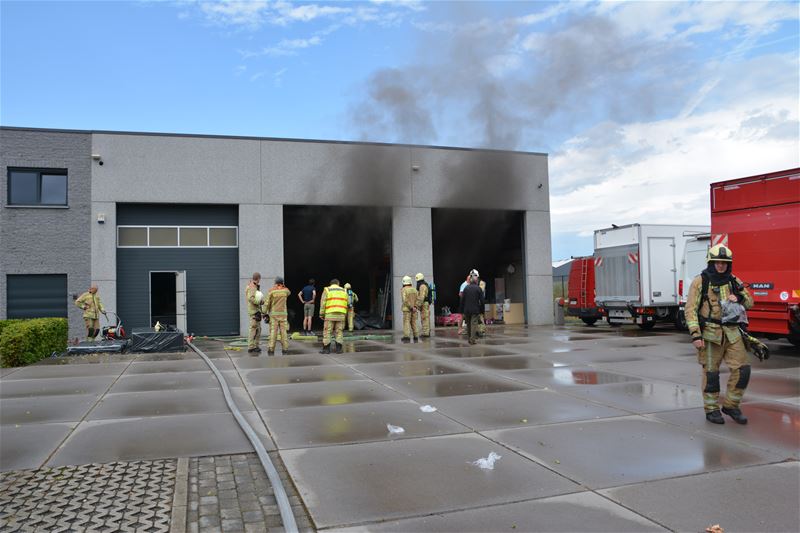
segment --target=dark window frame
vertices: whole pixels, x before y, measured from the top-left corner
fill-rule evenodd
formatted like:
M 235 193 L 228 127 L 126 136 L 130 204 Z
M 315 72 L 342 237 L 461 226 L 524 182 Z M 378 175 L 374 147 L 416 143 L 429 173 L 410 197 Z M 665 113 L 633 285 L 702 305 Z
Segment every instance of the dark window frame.
M 62 168 L 54 168 L 12 167 L 7 167 L 7 191 L 6 206 L 13 207 L 51 208 L 60 209 L 69 208 L 69 174 L 68 169 Z M 36 189 L 37 203 L 30 204 L 12 203 L 11 198 L 12 193 L 11 182 L 11 177 L 13 172 L 17 172 L 36 173 Z M 47 204 L 41 202 L 42 192 L 42 175 L 49 175 L 64 176 L 66 181 L 65 192 L 65 200 L 63 204 Z
M 53 279 L 57 277 L 60 282 L 63 278 L 64 285 L 63 314 L 52 315 L 51 313 L 45 317 L 69 318 L 70 301 L 69 294 L 69 274 L 61 272 L 61 273 L 12 274 L 6 274 L 6 306 L 7 318 L 12 319 L 18 319 L 41 318 L 41 315 L 33 316 L 19 315 L 16 310 L 10 304 L 12 303 L 9 297 L 16 289 L 8 289 L 13 285 L 12 281 L 23 281 L 24 279 L 31 280 L 31 278 L 37 278 L 41 279 L 45 277 Z M 59 305 L 59 312 L 61 309 L 61 305 Z

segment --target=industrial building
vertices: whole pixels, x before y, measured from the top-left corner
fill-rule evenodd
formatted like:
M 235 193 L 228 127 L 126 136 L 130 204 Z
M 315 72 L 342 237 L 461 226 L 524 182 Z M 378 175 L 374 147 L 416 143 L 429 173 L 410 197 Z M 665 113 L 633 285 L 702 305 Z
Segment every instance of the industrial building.
M 83 336 L 81 314 L 72 301 L 94 281 L 107 309 L 118 312 L 128 329 L 151 326 L 156 320 L 181 325 L 196 335 L 228 335 L 246 332 L 247 322 L 243 290 L 253 270 L 263 273 L 262 289 L 270 288 L 275 276 L 283 275 L 294 294 L 312 277 L 317 279 L 318 293 L 333 276 L 351 284 L 360 297 L 359 310 L 399 317 L 401 277 L 421 272 L 436 285 L 436 314 L 445 306 L 457 310 L 459 286 L 471 268 L 477 268 L 487 283 L 487 301 L 504 303 L 507 323 L 552 324 L 552 286 L 548 170 L 546 154 L 406 145 L 244 137 L 61 130 L 1 127 L 0 148 L 4 179 L 0 180 L 0 317 L 68 316 L 71 337 Z M 290 301 L 295 330 L 302 316 L 301 303 L 295 296 Z M 399 329 L 403 322 L 395 318 L 391 327 Z

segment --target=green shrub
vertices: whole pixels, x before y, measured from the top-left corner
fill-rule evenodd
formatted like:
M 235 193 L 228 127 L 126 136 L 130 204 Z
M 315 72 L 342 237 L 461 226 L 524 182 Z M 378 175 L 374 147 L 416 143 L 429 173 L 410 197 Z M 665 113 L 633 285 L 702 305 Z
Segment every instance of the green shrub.
M 68 324 L 65 318 L 40 318 L 38 319 L 6 321 L 0 328 L 0 366 L 7 367 L 24 366 L 48 357 L 54 352 L 62 352 L 66 350 L 68 337 Z
M 5 327 L 11 324 L 18 323 L 24 321 L 21 319 L 9 319 L 5 320 L 0 320 L 0 337 L 2 337 L 3 331 Z

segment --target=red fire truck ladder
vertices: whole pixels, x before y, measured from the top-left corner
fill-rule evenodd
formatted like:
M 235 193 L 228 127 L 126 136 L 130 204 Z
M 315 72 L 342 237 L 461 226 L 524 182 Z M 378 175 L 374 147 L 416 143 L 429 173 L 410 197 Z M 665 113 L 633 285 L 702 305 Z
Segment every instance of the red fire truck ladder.
M 589 261 L 581 260 L 581 280 L 580 291 L 581 299 L 578 306 L 585 307 L 588 300 L 587 297 L 587 291 L 588 265 Z

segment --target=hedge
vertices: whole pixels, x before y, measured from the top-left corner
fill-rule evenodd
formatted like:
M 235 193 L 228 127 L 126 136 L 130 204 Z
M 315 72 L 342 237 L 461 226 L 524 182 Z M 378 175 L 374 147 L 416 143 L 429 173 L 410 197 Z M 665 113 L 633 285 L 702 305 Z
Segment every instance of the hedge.
M 66 350 L 68 337 L 68 324 L 65 318 L 39 318 L 27 320 L 9 320 L 0 322 L 0 367 L 12 367 L 28 365 L 48 357 L 54 352 L 62 352 Z

